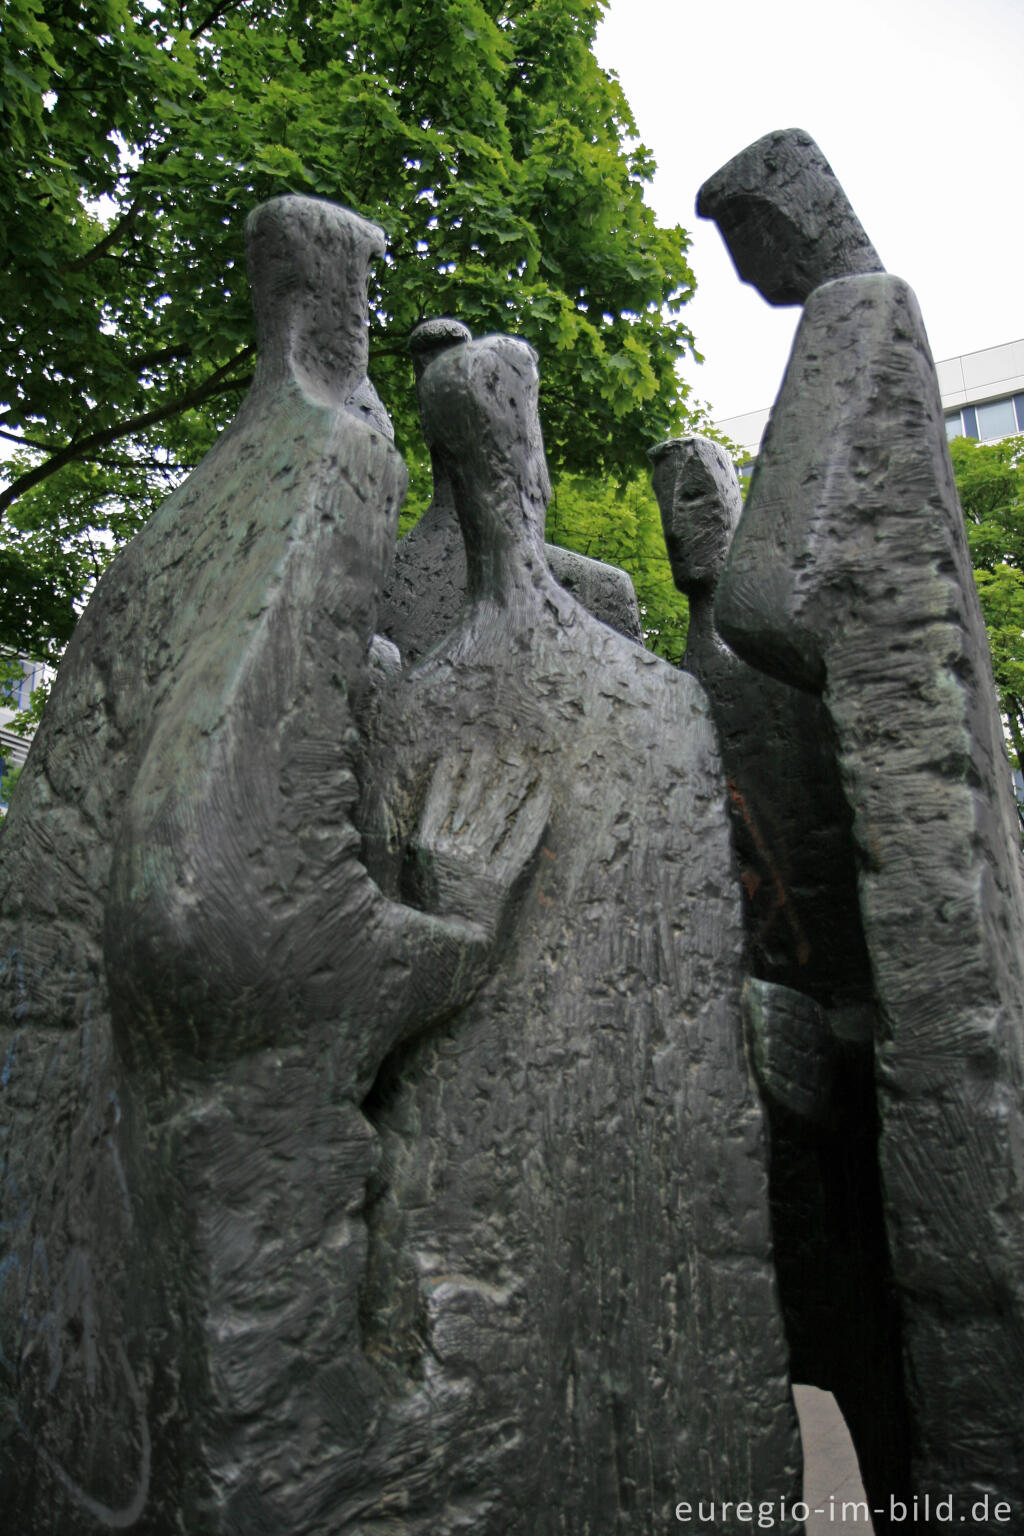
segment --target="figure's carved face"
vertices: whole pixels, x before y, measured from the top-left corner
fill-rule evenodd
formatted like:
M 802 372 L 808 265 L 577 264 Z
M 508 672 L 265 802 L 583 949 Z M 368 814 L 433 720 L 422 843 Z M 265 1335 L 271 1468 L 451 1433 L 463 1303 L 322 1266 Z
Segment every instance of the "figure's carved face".
M 462 345 L 472 339 L 470 329 L 459 321 L 450 317 L 438 317 L 422 322 L 414 328 L 409 338 L 409 349 L 412 356 L 417 386 L 426 367 L 443 351 L 451 347 Z
M 653 449 L 653 488 L 659 504 L 668 555 L 676 584 L 684 593 L 714 586 L 724 565 L 729 546 L 743 506 L 736 473 L 725 450 L 708 439 L 693 437 L 670 440 Z
M 840 276 L 883 270 L 881 262 L 832 169 L 812 137 L 800 128 L 771 132 L 742 151 L 705 182 L 697 197 L 697 214 L 715 220 L 742 281 L 752 284 L 770 304 L 781 306 L 805 303 L 816 287 Z
M 427 365 L 420 382 L 420 402 L 425 438 L 444 464 L 455 486 L 462 488 L 459 511 L 468 543 L 475 538 L 503 540 L 542 536 L 544 512 L 551 493 L 538 415 L 539 378 L 536 354 L 525 341 L 505 336 L 490 336 L 445 350 Z M 499 487 L 514 494 L 493 494 Z
M 334 204 L 308 197 L 288 196 L 275 199 L 256 210 L 247 225 L 248 256 L 261 353 L 272 366 L 285 364 L 311 396 L 327 404 L 343 404 L 366 374 L 368 358 L 367 281 L 372 260 L 385 252 L 384 233 L 379 227 Z

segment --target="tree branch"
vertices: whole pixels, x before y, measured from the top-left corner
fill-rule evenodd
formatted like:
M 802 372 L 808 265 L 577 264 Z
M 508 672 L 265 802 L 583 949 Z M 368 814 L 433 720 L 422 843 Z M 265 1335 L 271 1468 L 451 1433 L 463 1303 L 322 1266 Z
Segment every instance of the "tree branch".
M 89 251 L 63 264 L 57 269 L 59 275 L 82 270 L 107 253 L 120 237 L 134 222 L 140 207 L 139 199 L 135 198 L 131 203 L 123 215 Z
M 1018 758 L 1018 767 L 1024 770 L 1024 735 L 1021 730 L 1021 724 L 1024 719 L 1024 709 L 1022 709 L 1022 701 L 1013 695 L 1005 694 L 1001 702 L 1014 749 Z
M 60 451 L 57 445 L 23 436 L 0 427 L 0 438 L 22 447 L 29 447 L 52 453 Z
M 235 9 L 243 0 L 221 0 L 220 4 L 216 5 L 209 13 L 190 33 L 190 37 L 194 39 L 199 36 L 230 10 Z
M 132 368 L 138 373 L 167 362 L 189 357 L 192 352 L 192 346 L 188 342 L 164 347 L 129 359 Z
M 226 380 L 223 375 L 251 355 L 255 348 L 250 344 L 202 384 L 167 404 L 85 438 L 58 451 L 43 464 L 17 477 L 0 495 L 0 515 L 22 495 L 74 460 L 86 458 L 93 450 L 105 447 L 215 396 L 246 387 L 251 381 L 252 374 Z

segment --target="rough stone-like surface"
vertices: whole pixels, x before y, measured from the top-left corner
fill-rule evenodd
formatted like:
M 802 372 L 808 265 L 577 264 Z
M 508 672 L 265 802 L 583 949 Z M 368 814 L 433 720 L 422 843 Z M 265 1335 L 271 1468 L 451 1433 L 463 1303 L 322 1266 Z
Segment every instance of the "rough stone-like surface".
M 757 976 L 809 993 L 830 1010 L 862 1009 L 872 1003 L 868 961 L 861 934 L 850 823 L 832 747 L 828 717 L 818 697 L 767 676 L 739 658 L 717 631 L 714 614 L 715 593 L 743 507 L 736 471 L 723 447 L 705 438 L 670 439 L 651 450 L 653 481 L 675 585 L 689 598 L 690 619 L 683 667 L 695 675 L 707 691 L 722 747 L 746 907 L 753 966 Z
M 380 601 L 378 626 L 398 646 L 406 665 L 417 661 L 448 633 L 461 614 L 466 594 L 466 557 L 447 474 L 433 455 L 433 501 L 417 524 L 401 539 Z M 641 619 L 632 580 L 624 570 L 547 543 L 543 552 L 554 578 L 597 618 L 636 643 L 642 643 Z M 462 345 L 470 339 L 469 329 L 457 321 L 444 318 L 424 322 L 413 331 L 409 344 L 418 378 L 431 358 L 448 347 Z
M 545 544 L 545 556 L 552 574 L 560 585 L 575 597 L 590 614 L 636 644 L 643 644 L 642 625 L 636 593 L 628 573 L 622 569 L 555 545 Z
M 705 438 L 671 439 L 652 450 L 653 480 L 675 583 L 689 597 L 690 621 L 683 666 L 700 680 L 708 694 L 722 750 L 740 876 L 751 971 L 746 1018 L 770 1124 L 772 1218 L 776 1260 L 794 1377 L 834 1392 L 856 1439 L 861 1469 L 876 1509 L 907 1492 L 909 1469 L 905 1398 L 899 1363 L 899 1333 L 882 1218 L 871 1046 L 877 1009 L 859 911 L 851 817 L 842 790 L 829 717 L 820 699 L 747 665 L 720 637 L 714 619 L 714 596 L 743 507 L 736 472 L 723 447 Z M 825 1060 L 819 1021 L 824 1016 L 833 1038 Z M 880 1533 L 888 1528 L 884 1515 L 875 1516 Z
M 751 977 L 744 990 L 744 1012 L 753 1063 L 762 1092 L 784 1110 L 805 1120 L 824 1121 L 832 1110 L 833 1081 L 837 1055 L 824 1011 L 807 994 Z
M 378 621 L 381 629 L 398 647 L 405 664 L 415 663 L 450 632 L 458 619 L 466 599 L 466 565 L 465 550 L 448 487 L 435 476 L 433 500 L 424 515 L 398 543 L 394 565 L 382 595 Z M 638 604 L 631 579 L 626 571 L 552 544 L 544 545 L 545 558 L 555 579 L 598 619 L 639 645 L 643 641 Z
M 551 1536 L 558 1532 L 632 1533 L 667 1529 L 681 1489 L 718 1488 L 720 1497 L 775 1499 L 793 1487 L 796 1450 L 769 1244 L 764 1143 L 741 1041 L 742 928 L 714 737 L 699 686 L 591 618 L 549 575 L 541 542 L 548 485 L 536 417 L 537 369 L 526 345 L 495 337 L 443 351 L 421 375 L 421 405 L 428 441 L 451 486 L 468 552 L 467 605 L 453 633 L 383 697 L 362 818 L 371 868 L 385 890 L 400 893 L 408 868 L 402 852 L 433 765 L 453 749 L 471 754 L 459 801 L 471 815 L 478 775 L 528 764 L 552 798 L 540 859 L 498 970 L 468 1007 L 387 1064 L 367 1104 L 384 1152 L 368 1213 L 369 1255 L 362 1321 L 364 1345 L 388 1391 L 374 1403 L 355 1453 L 372 1471 L 356 1498 L 368 1527 L 389 1514 L 403 1532 Z M 417 1448 L 428 1434 L 436 1452 L 410 1476 Z M 394 1498 L 404 1485 L 408 1501 L 398 1522 Z M 741 1530 L 732 1510 L 719 1529 Z
M 386 901 L 362 866 L 350 811 L 357 792 L 358 740 L 352 723 L 369 675 L 388 675 L 386 648 L 367 669 L 376 594 L 391 552 L 405 475 L 366 377 L 366 266 L 384 244 L 377 228 L 324 203 L 286 197 L 259 209 L 247 231 L 261 351 L 257 378 L 235 424 L 104 576 L 65 658 L 0 842 L 2 912 L 0 1278 L 0 1498 L 6 1527 L 20 1536 L 138 1528 L 155 1535 L 339 1530 L 330 1498 L 339 1448 L 371 1372 L 359 1348 L 358 1299 L 366 1252 L 365 1197 L 377 1141 L 359 1106 L 383 1059 L 406 1032 L 465 1001 L 483 976 L 496 926 L 547 819 L 544 795 L 510 771 L 484 792 L 473 824 L 451 828 L 449 782 L 439 776 L 410 847 L 448 872 L 433 896 L 447 919 Z
M 723 634 L 745 657 L 802 686 L 821 689 L 853 818 L 862 917 L 881 1014 L 875 1044 L 887 1230 L 904 1325 L 904 1354 L 913 1430 L 914 1492 L 953 1496 L 960 1511 L 985 1495 L 1024 1508 L 1024 1204 L 1020 1170 L 1024 903 L 1015 816 L 987 652 L 946 445 L 940 396 L 918 306 L 904 282 L 881 274 L 843 278 L 820 287 L 809 299 L 720 588 L 716 613 Z M 991 1516 L 973 1528 L 998 1530 Z
M 393 649 L 372 638 L 405 475 L 366 373 L 365 272 L 381 232 L 328 204 L 286 197 L 257 211 L 248 234 L 261 352 L 256 380 L 235 424 L 106 574 L 74 638 L 0 843 L 2 909 L 0 1279 L 0 1507 L 17 1536 L 67 1536 L 136 1528 L 150 1536 L 456 1536 L 628 1536 L 667 1529 L 679 1498 L 793 1501 L 799 1492 L 799 1447 L 771 1254 L 764 1131 L 741 1040 L 743 945 L 718 753 L 700 687 L 589 616 L 550 576 L 541 546 L 547 479 L 537 420 L 536 361 L 525 345 L 495 339 L 442 351 L 420 380 L 431 442 L 449 479 L 469 547 L 467 607 L 453 635 L 421 667 L 399 673 Z
M 767 301 L 775 305 L 801 304 L 819 284 L 837 277 L 883 270 L 882 263 L 827 161 L 810 135 L 799 128 L 772 132 L 741 152 L 704 183 L 697 197 L 697 213 L 716 221 L 741 279 L 757 287 Z

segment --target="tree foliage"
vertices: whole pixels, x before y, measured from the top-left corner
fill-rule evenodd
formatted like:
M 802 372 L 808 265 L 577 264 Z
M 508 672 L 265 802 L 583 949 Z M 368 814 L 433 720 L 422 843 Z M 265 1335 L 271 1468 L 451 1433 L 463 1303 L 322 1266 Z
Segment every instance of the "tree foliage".
M 640 609 L 646 646 L 678 666 L 685 650 L 688 616 L 687 599 L 676 589 L 667 555 L 659 511 L 650 482 L 649 471 L 643 471 L 622 486 L 593 476 L 564 475 L 555 487 L 548 512 L 547 540 L 627 570 L 633 581 Z
M 553 471 L 629 477 L 648 444 L 685 426 L 687 393 L 675 365 L 693 342 L 679 311 L 693 288 L 683 229 L 658 229 L 642 193 L 654 169 L 618 83 L 599 69 L 591 48 L 604 0 L 45 0 L 7 0 L 0 44 L 0 249 L 5 271 L 0 330 L 6 388 L 0 400 L 0 435 L 17 446 L 0 499 L 5 588 L 17 596 L 0 614 L 0 642 L 53 659 L 96 572 L 207 447 L 236 408 L 254 359 L 243 251 L 244 214 L 267 196 L 292 190 L 334 199 L 385 225 L 391 245 L 372 290 L 371 369 L 417 483 L 423 464 L 404 338 L 424 315 L 456 314 L 476 332 L 511 331 L 534 342 L 542 358 L 544 431 Z
M 24 766 L 9 767 L 5 759 L 0 766 L 2 770 L 0 774 L 0 816 L 4 815 L 9 807 L 12 796 L 20 779 Z
M 1000 706 L 1008 727 L 1015 766 L 1024 768 L 1024 437 L 1013 437 L 994 444 L 981 444 L 959 436 L 950 445 L 957 486 L 966 521 L 968 542 L 990 647 Z

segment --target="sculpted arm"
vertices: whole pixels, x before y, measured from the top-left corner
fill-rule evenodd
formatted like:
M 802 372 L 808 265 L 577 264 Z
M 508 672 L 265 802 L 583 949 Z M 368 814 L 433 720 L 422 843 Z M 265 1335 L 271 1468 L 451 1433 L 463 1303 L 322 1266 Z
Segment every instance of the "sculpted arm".
M 196 637 L 175 689 L 165 702 L 121 819 L 107 906 L 105 954 L 118 1040 L 127 1059 L 138 1065 L 222 1061 L 260 1046 L 328 1042 L 357 1094 L 369 1084 L 381 1060 L 400 1037 L 465 1002 L 484 977 L 504 908 L 542 833 L 547 807 L 527 783 L 478 765 L 474 815 L 453 824 L 448 801 L 464 777 L 457 762 L 440 765 L 426 797 L 417 863 L 433 873 L 423 885 L 431 913 L 387 900 L 364 868 L 352 812 L 358 796 L 358 744 L 351 704 L 364 682 L 372 604 L 366 605 L 367 547 L 376 538 L 374 499 L 387 498 L 394 450 L 358 423 L 344 424 L 345 471 L 305 526 L 242 649 L 222 663 L 210 658 L 210 637 Z M 232 601 L 241 613 L 254 600 L 231 586 L 222 621 L 225 649 L 233 632 Z
M 418 872 L 418 892 L 431 911 L 387 900 L 361 864 L 361 840 L 347 813 L 336 824 L 297 827 L 283 805 L 278 816 L 266 815 L 276 798 L 259 781 L 273 776 L 273 764 L 240 739 L 232 760 L 221 762 L 202 803 L 180 804 L 174 817 L 142 815 L 143 785 L 130 812 L 130 830 L 119 848 L 108 911 L 105 949 L 118 1038 L 129 1061 L 215 1063 L 259 1047 L 300 1043 L 327 1047 L 360 1097 L 383 1059 L 401 1038 L 465 1003 L 486 977 L 505 914 L 547 822 L 548 798 L 525 780 L 484 783 L 471 819 L 458 822 L 455 801 L 465 765 L 446 758 L 437 765 L 410 855 Z M 356 794 L 353 775 L 334 770 L 335 808 L 349 813 Z M 251 813 L 244 829 L 238 817 L 241 806 Z M 315 797 L 314 785 L 307 784 L 303 803 Z

